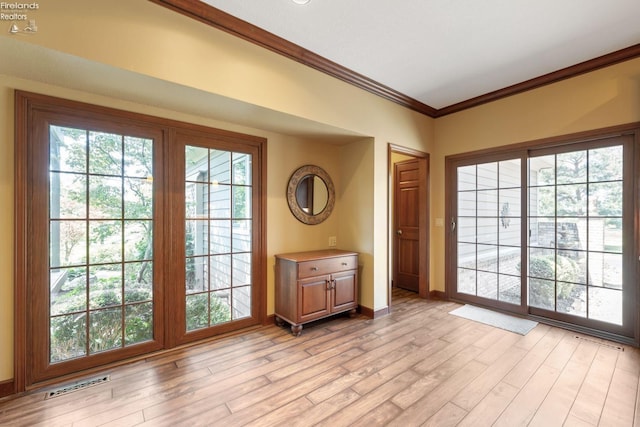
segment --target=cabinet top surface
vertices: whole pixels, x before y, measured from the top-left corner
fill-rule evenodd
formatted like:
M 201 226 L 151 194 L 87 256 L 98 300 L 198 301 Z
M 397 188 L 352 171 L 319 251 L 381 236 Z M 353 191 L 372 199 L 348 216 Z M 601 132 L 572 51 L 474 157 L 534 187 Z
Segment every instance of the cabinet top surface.
M 320 250 L 300 252 L 281 254 L 276 254 L 274 258 L 284 259 L 297 262 L 338 257 L 345 256 L 353 256 L 359 254 L 356 252 L 337 249 L 328 249 L 326 250 Z

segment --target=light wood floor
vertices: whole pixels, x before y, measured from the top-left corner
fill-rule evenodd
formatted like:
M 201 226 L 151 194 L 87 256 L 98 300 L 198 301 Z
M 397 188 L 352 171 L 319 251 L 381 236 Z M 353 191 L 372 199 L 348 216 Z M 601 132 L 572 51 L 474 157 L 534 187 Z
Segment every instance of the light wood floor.
M 392 314 L 375 320 L 341 317 L 307 326 L 297 339 L 286 330 L 272 325 L 238 336 L 221 339 L 108 371 L 112 381 L 46 400 L 44 389 L 16 399 L 0 402 L 0 425 L 57 426 L 186 426 L 205 425 L 231 427 L 240 425 L 277 426 L 452 426 L 640 426 L 640 399 L 639 394 L 640 352 L 636 349 L 580 335 L 540 324 L 525 337 L 447 314 L 458 304 L 417 299 L 407 292 L 395 294 Z

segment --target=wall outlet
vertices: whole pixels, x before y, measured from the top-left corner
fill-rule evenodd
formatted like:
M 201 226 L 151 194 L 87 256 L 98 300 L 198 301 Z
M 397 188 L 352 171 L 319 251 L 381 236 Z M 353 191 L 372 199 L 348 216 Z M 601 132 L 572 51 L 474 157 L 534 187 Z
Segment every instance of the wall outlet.
M 337 245 L 337 240 L 336 236 L 330 236 L 328 240 L 328 246 L 331 247 L 336 247 Z

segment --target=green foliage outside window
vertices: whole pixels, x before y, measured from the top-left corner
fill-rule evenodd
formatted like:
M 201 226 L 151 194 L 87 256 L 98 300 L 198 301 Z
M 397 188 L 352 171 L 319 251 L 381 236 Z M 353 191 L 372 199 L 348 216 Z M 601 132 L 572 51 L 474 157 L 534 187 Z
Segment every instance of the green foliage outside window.
M 208 307 L 208 301 L 207 294 L 192 295 L 187 297 L 186 308 L 186 319 L 188 331 L 199 329 L 230 321 L 231 317 L 230 306 L 221 299 L 212 294 L 211 297 L 210 307 Z
M 64 270 L 59 286 L 52 287 L 50 333 L 51 362 L 55 362 L 86 355 L 87 349 L 93 353 L 153 339 L 153 202 L 152 179 L 153 141 L 98 132 L 51 126 L 51 174 L 57 178 L 51 181 L 51 194 L 52 206 L 59 206 L 59 211 L 51 211 L 51 218 L 62 218 L 51 222 L 51 253 L 56 265 L 71 267 L 60 270 L 52 269 L 52 277 Z M 89 260 L 85 257 L 88 248 Z
M 553 255 L 547 256 L 534 256 L 529 259 L 529 277 L 553 281 L 555 278 L 557 290 L 552 286 L 544 286 L 530 287 L 529 301 L 531 305 L 539 307 L 547 307 L 555 301 L 556 293 L 559 300 L 566 300 L 571 298 L 571 293 L 574 289 L 576 280 L 578 279 L 580 270 L 578 264 L 570 258 L 558 255 L 555 260 Z

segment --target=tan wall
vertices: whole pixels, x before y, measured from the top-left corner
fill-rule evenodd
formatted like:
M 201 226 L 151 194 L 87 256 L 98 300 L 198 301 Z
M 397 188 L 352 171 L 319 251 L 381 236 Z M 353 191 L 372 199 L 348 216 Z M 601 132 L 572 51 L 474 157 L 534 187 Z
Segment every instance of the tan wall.
M 261 136 L 267 138 L 267 242 L 268 267 L 267 274 L 268 293 L 267 312 L 272 314 L 274 310 L 274 257 L 275 253 L 326 248 L 329 236 L 339 236 L 341 204 L 339 191 L 334 212 L 326 221 L 313 227 L 302 224 L 290 213 L 285 196 L 287 183 L 292 172 L 301 165 L 312 163 L 322 167 L 333 177 L 335 188 L 340 188 L 341 167 L 334 159 L 339 158 L 340 146 L 311 141 L 196 117 L 191 117 L 147 106 L 132 104 L 16 78 L 0 75 L 0 99 L 7 113 L 0 115 L 0 128 L 3 132 L 0 136 L 0 148 L 3 154 L 0 158 L 0 203 L 4 206 L 13 206 L 14 187 L 13 172 L 13 89 L 29 90 L 60 97 L 174 119 Z M 0 258 L 0 378 L 12 378 L 13 318 L 13 239 L 7 238 L 0 241 Z M 0 218 L 0 231 L 6 236 L 13 236 L 13 208 L 5 210 Z
M 268 138 L 268 312 L 273 313 L 273 255 L 280 252 L 326 247 L 328 236 L 337 235 L 338 246 L 362 252 L 361 304 L 375 310 L 387 307 L 389 224 L 387 143 L 431 153 L 431 221 L 444 217 L 444 159 L 447 155 L 640 120 L 640 60 L 635 60 L 439 119 L 435 121 L 325 75 L 148 2 L 123 0 L 92 0 L 90 9 L 84 0 L 59 0 L 43 3 L 37 12 L 38 33 L 20 37 L 18 41 L 39 47 L 43 57 L 20 57 L 20 47 L 5 42 L 18 39 L 3 32 L 0 36 L 0 88 L 0 202 L 4 208 L 0 220 L 0 234 L 13 236 L 13 89 L 22 89 L 262 136 Z M 290 215 L 283 193 L 291 171 L 303 163 L 320 164 L 335 178 L 339 196 L 335 214 L 321 226 L 303 226 Z M 13 378 L 13 242 L 7 237 L 0 241 L 0 381 Z M 296 138 L 280 133 L 246 125 L 257 114 L 280 112 L 279 120 L 302 118 L 314 123 L 363 135 L 360 139 L 339 147 L 325 145 L 320 138 Z M 431 226 L 431 289 L 444 290 L 444 228 Z M 47 73 L 41 64 L 61 54 L 70 56 L 68 77 Z M 88 63 L 105 65 L 121 72 L 79 79 L 74 74 Z M 214 113 L 224 99 L 240 101 L 243 106 L 223 119 Z M 154 80 L 171 85 L 172 95 L 159 98 L 149 88 Z M 195 114 L 186 94 L 216 95 L 210 98 L 204 97 Z M 8 46 L 16 51 L 23 68 L 4 60 Z
M 0 127 L 0 202 L 4 208 L 0 217 L 0 231 L 6 236 L 13 236 L 13 89 L 20 89 L 260 136 L 268 138 L 267 263 L 268 313 L 273 313 L 273 255 L 277 253 L 327 247 L 329 236 L 337 236 L 338 247 L 362 251 L 361 304 L 375 310 L 386 307 L 387 278 L 387 143 L 392 143 L 427 152 L 431 150 L 433 142 L 433 120 L 311 69 L 148 2 L 123 0 L 92 0 L 90 9 L 84 0 L 59 0 L 42 4 L 36 14 L 38 34 L 14 36 L 0 32 Z M 289 213 L 285 197 L 286 184 L 291 173 L 304 163 L 318 164 L 330 173 L 339 192 L 336 210 L 324 224 L 305 227 Z M 8 238 L 0 240 L 0 381 L 13 378 L 13 241 Z M 346 145 L 326 144 L 326 134 L 334 132 L 352 135 Z M 287 129 L 289 119 L 299 124 L 295 134 L 275 131 L 278 126 Z M 275 118 L 265 128 L 249 126 L 261 117 Z M 158 85 L 168 90 L 157 94 Z M 99 69 L 99 75 L 87 74 Z
M 42 5 L 35 15 L 38 22 L 38 33 L 18 38 L 0 31 L 0 38 L 11 38 L 125 70 L 259 106 L 372 136 L 385 136 L 400 145 L 416 145 L 422 148 L 431 141 L 424 140 L 432 136 L 432 120 L 315 70 L 147 1 L 113 0 L 92 0 L 90 8 L 84 0 L 57 0 Z M 122 86 L 128 82 L 114 81 L 113 85 Z M 124 88 L 115 87 L 114 93 L 124 92 Z M 109 80 L 110 75 L 103 75 L 100 80 Z
M 370 138 L 351 143 L 341 148 L 340 153 L 340 185 L 341 214 L 338 226 L 338 246 L 359 252 L 360 275 L 360 304 L 373 309 L 386 306 L 386 298 L 382 297 L 384 293 L 384 281 L 374 279 L 374 267 L 382 255 L 376 251 L 376 247 L 375 224 L 373 212 L 375 208 L 374 192 L 364 190 L 371 187 L 375 173 L 374 166 L 374 141 Z M 375 287 L 367 286 L 370 282 L 375 282 Z
M 0 241 L 0 381 L 13 378 L 13 334 L 14 316 L 13 303 L 14 299 L 13 272 L 13 257 L 14 214 L 13 210 L 14 200 L 13 124 L 12 119 L 14 110 L 12 93 L 10 89 L 0 83 L 0 135 L 0 186 L 0 204 L 3 208 L 0 214 L 0 233 L 3 237 Z
M 611 126 L 640 121 L 640 58 L 613 66 L 458 113 L 437 119 L 435 129 L 435 147 L 431 155 L 431 216 L 433 225 L 437 218 L 444 218 L 445 208 L 444 180 L 445 166 L 445 156 L 466 152 Z M 431 290 L 444 290 L 445 280 L 445 261 L 444 257 L 445 227 L 432 226 L 431 241 Z

